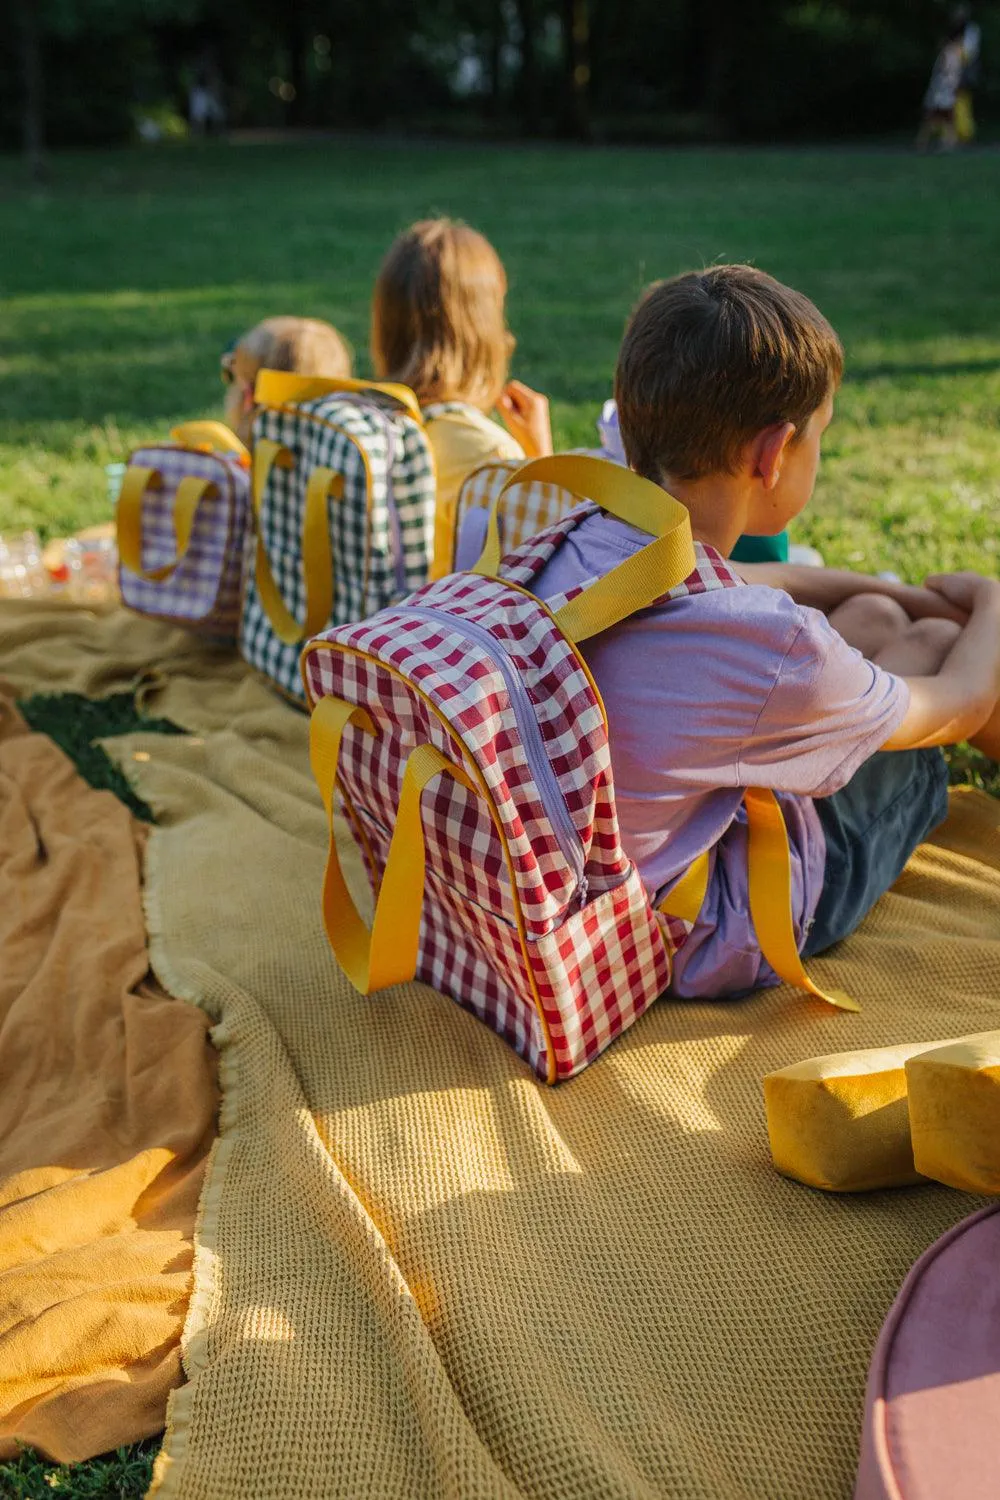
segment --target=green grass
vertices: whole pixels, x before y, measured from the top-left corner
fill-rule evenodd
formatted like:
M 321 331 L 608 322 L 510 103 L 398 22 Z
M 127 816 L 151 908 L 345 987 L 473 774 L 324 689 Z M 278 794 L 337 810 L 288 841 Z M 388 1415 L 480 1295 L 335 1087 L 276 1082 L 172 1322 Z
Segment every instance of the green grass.
M 365 360 L 369 291 L 380 256 L 395 232 L 418 215 L 449 213 L 465 217 L 495 239 L 510 273 L 510 320 L 519 340 L 515 372 L 552 394 L 557 441 L 590 441 L 628 308 L 649 279 L 718 259 L 750 259 L 808 292 L 830 316 L 845 340 L 849 367 L 814 504 L 797 525 L 797 537 L 819 544 L 831 560 L 918 577 L 933 568 L 970 565 L 996 570 L 1000 448 L 1000 284 L 994 265 L 1000 222 L 997 158 L 989 152 L 947 160 L 887 151 L 640 151 L 407 147 L 335 142 L 290 146 L 213 146 L 58 157 L 46 191 L 27 189 L 14 159 L 0 162 L 0 528 L 33 524 L 47 535 L 107 516 L 102 466 L 176 421 L 219 409 L 218 352 L 229 339 L 261 316 L 286 311 L 318 314 L 339 324 Z
M 145 716 L 137 710 L 133 692 L 123 692 L 99 699 L 91 699 L 77 693 L 39 694 L 19 701 L 18 708 L 31 729 L 50 737 L 73 762 L 83 779 L 95 789 L 112 791 L 139 820 L 149 823 L 157 821 L 147 803 L 139 797 L 123 773 L 98 742 L 102 739 L 137 732 L 184 734 L 184 730 L 169 720 Z
M 232 337 L 263 316 L 290 311 L 329 318 L 348 335 L 366 372 L 368 297 L 380 257 L 394 234 L 416 217 L 444 213 L 465 218 L 493 238 L 510 272 L 510 323 L 519 340 L 514 372 L 551 395 L 557 443 L 590 443 L 628 309 L 648 280 L 717 260 L 750 260 L 808 292 L 831 318 L 846 342 L 847 372 L 814 503 L 796 525 L 795 538 L 820 546 L 829 561 L 919 579 L 930 570 L 971 566 L 996 574 L 1000 491 L 1000 204 L 998 159 L 989 152 L 944 160 L 888 151 L 635 151 L 404 146 L 333 141 L 291 146 L 214 146 L 57 157 L 46 190 L 29 189 L 15 159 L 0 160 L 0 527 L 34 526 L 47 537 L 108 516 L 102 466 L 177 422 L 219 409 L 218 352 Z M 150 1448 L 144 1445 L 110 1459 L 64 1469 L 27 1457 L 0 1468 L 0 1497 L 140 1495 L 149 1479 Z M 969 753 L 957 753 L 952 774 L 996 788 L 992 769 Z
M 148 1488 L 159 1443 L 156 1439 L 117 1449 L 112 1453 L 84 1464 L 60 1465 L 42 1459 L 26 1449 L 16 1461 L 0 1465 L 0 1496 L 5 1500 L 140 1500 Z

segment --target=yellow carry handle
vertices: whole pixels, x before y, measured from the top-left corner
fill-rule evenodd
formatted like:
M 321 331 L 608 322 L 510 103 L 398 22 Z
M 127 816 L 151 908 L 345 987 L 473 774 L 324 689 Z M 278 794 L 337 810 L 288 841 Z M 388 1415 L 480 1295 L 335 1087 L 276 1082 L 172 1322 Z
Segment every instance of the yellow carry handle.
M 170 436 L 178 444 L 201 451 L 227 453 L 238 457 L 248 468 L 250 463 L 250 452 L 238 436 L 222 422 L 206 419 L 181 424 L 171 429 Z
M 317 467 L 310 475 L 307 486 L 301 546 L 306 598 L 305 620 L 300 624 L 285 605 L 269 562 L 261 526 L 261 512 L 264 492 L 269 474 L 274 466 L 290 468 L 294 461 L 290 451 L 275 440 L 261 439 L 255 445 L 253 456 L 252 500 L 256 531 L 255 579 L 262 606 L 280 640 L 287 645 L 295 645 L 318 632 L 325 626 L 333 611 L 334 589 L 333 561 L 327 516 L 327 497 L 341 498 L 344 490 L 344 477 L 327 467 Z
M 763 956 L 782 980 L 842 1010 L 857 1012 L 861 1009 L 851 997 L 839 990 L 823 991 L 807 975 L 796 944 L 792 915 L 791 860 L 787 831 L 780 805 L 772 789 L 748 788 L 744 796 L 748 825 L 748 881 L 750 914 Z M 664 913 L 694 923 L 703 904 L 708 884 L 709 858 L 707 851 L 696 859 L 659 906 Z
M 413 979 L 417 966 L 426 859 L 421 803 L 422 791 L 436 775 L 448 774 L 472 791 L 476 788 L 467 773 L 428 742 L 413 749 L 406 763 L 395 824 L 370 932 L 358 912 L 345 880 L 336 847 L 334 824 L 334 801 L 343 731 L 350 723 L 374 737 L 378 732 L 366 709 L 326 696 L 314 707 L 310 727 L 310 762 L 326 808 L 330 837 L 323 891 L 323 918 L 329 942 L 342 968 L 356 989 L 365 994 Z
M 218 497 L 218 487 L 209 479 L 186 475 L 180 482 L 175 493 L 172 516 L 176 543 L 176 554 L 170 562 L 151 569 L 144 568 L 142 561 L 142 497 L 146 490 L 161 488 L 162 475 L 154 468 L 135 465 L 127 469 L 118 499 L 116 511 L 117 543 L 121 564 L 130 572 L 149 582 L 158 582 L 170 577 L 182 561 L 188 549 L 197 508 L 205 497 Z
M 258 372 L 255 385 L 254 398 L 257 405 L 276 407 L 317 399 L 323 396 L 341 392 L 361 394 L 375 392 L 387 396 L 402 406 L 421 427 L 425 424 L 417 396 L 408 386 L 392 382 L 370 382 L 348 378 L 334 378 L 300 375 L 288 372 L 263 369 Z
M 555 484 L 582 498 L 589 499 L 611 514 L 654 537 L 654 541 L 564 605 L 555 615 L 556 623 L 569 640 L 578 644 L 651 605 L 695 570 L 696 561 L 689 514 L 683 506 L 655 484 L 610 461 L 582 455 L 553 455 L 528 462 L 506 482 L 491 510 L 485 547 L 474 571 L 493 576 L 500 563 L 499 507 L 506 490 L 523 483 L 544 482 Z

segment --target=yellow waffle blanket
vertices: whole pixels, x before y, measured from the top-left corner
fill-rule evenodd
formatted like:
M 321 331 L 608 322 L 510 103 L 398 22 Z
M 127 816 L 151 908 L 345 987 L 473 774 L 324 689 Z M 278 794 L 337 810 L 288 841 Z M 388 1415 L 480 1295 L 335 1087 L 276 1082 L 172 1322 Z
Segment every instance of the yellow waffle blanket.
M 190 658 L 150 706 L 201 728 L 194 738 L 137 737 L 119 747 L 123 762 L 162 820 L 148 847 L 146 900 L 152 962 L 163 984 L 208 1011 L 221 1057 L 222 1129 L 203 1198 L 183 1356 L 189 1382 L 174 1394 L 152 1492 L 161 1500 L 496 1497 L 664 1497 L 680 1500 L 844 1500 L 852 1492 L 867 1363 L 880 1325 L 911 1262 L 975 1200 L 934 1185 L 839 1199 L 783 1180 L 770 1165 L 761 1087 L 762 1074 L 808 1055 L 995 1029 L 1000 1008 L 1000 805 L 972 791 L 954 796 L 950 821 L 837 956 L 814 962 L 818 982 L 847 988 L 865 1007 L 859 1017 L 836 1012 L 785 989 L 724 1005 L 660 1003 L 582 1077 L 553 1091 L 538 1083 L 503 1042 L 451 1002 L 416 984 L 363 999 L 339 975 L 321 927 L 318 896 L 324 861 L 324 817 L 307 769 L 305 720 L 231 665 L 219 676 Z

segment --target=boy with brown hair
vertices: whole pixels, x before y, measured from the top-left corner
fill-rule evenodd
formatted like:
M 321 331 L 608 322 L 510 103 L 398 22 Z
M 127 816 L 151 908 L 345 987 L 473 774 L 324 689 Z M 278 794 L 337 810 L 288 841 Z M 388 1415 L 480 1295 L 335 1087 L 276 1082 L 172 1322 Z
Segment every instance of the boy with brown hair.
M 842 573 L 819 585 L 841 591 L 828 617 L 771 583 L 791 575 L 761 567 L 742 577 L 726 560 L 741 533 L 774 534 L 800 513 L 810 499 L 843 365 L 843 350 L 831 326 L 807 298 L 752 267 L 720 266 L 657 284 L 634 312 L 620 352 L 614 392 L 630 467 L 674 495 L 690 512 L 698 566 L 694 575 L 660 602 L 585 644 L 584 651 L 606 704 L 621 837 L 651 894 L 660 901 L 699 855 L 710 850 L 709 888 L 696 922 L 676 954 L 671 991 L 682 996 L 735 994 L 777 980 L 762 955 L 749 913 L 745 788 L 766 786 L 777 793 L 790 839 L 794 927 L 802 954 L 818 953 L 851 932 L 898 875 L 912 851 L 947 814 L 947 773 L 939 746 L 967 737 L 994 756 L 1000 749 L 1000 583 L 970 574 L 933 577 L 896 599 L 876 581 Z M 643 534 L 599 511 L 574 529 L 535 584 L 541 598 L 555 598 L 603 574 L 647 543 Z

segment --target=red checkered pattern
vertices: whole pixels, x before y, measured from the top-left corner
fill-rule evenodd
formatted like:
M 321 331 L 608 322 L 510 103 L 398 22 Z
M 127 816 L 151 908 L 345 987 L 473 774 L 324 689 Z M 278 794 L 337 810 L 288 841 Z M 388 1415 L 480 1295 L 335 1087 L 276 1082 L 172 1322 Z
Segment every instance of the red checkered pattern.
M 311 641 L 303 657 L 303 675 L 311 704 L 328 695 L 365 706 L 377 728 L 376 737 L 348 726 L 342 744 L 338 786 L 371 857 L 375 888 L 384 868 L 407 760 L 415 746 L 428 742 L 479 775 L 492 803 L 446 776 L 435 779 L 423 796 L 427 873 L 417 976 L 459 1001 L 511 1043 L 543 1077 L 564 1080 L 580 1070 L 641 1014 L 669 983 L 671 951 L 688 931 L 655 913 L 619 840 L 607 734 L 598 700 L 576 651 L 535 601 L 506 582 L 528 583 L 592 506 L 585 504 L 503 560 L 500 579 L 465 573 L 448 576 L 365 621 L 332 629 Z M 697 571 L 670 597 L 738 583 L 719 554 L 699 548 Z M 541 738 L 533 750 L 528 713 Z
M 179 482 L 187 476 L 209 479 L 217 486 L 217 494 L 206 496 L 197 509 L 189 545 L 183 560 L 169 577 L 153 582 L 120 567 L 120 586 L 123 602 L 134 611 L 221 638 L 235 639 L 240 613 L 245 543 L 249 512 L 250 482 L 248 470 L 235 456 L 207 453 L 172 444 L 139 449 L 130 456 L 130 464 L 157 470 L 163 480 L 159 488 L 148 488 L 142 495 L 142 563 L 150 571 L 171 562 L 177 547 L 173 516 L 174 499 Z

